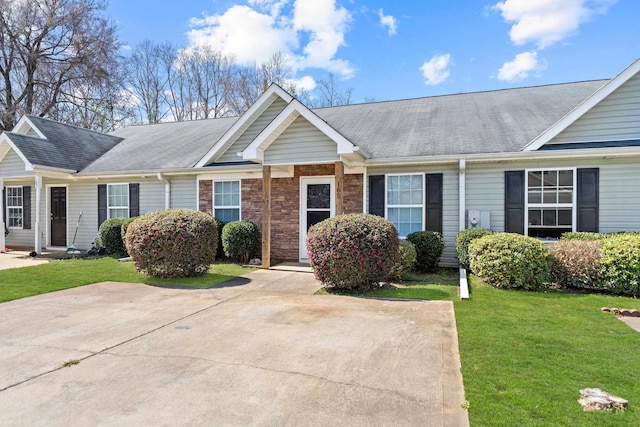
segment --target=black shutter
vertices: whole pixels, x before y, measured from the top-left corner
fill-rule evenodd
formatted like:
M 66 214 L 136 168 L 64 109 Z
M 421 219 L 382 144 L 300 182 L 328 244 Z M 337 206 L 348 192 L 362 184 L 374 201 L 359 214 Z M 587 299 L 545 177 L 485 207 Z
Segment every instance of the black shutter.
M 129 185 L 129 217 L 131 218 L 139 216 L 139 183 L 133 183 Z
M 443 223 L 443 173 L 437 173 L 435 174 L 426 174 L 426 194 L 425 198 L 426 202 L 426 219 L 425 230 L 442 233 Z
M 385 217 L 385 175 L 370 175 L 369 178 L 369 213 L 383 217 Z
M 23 216 L 22 229 L 31 229 L 31 205 L 30 186 L 22 186 L 23 206 Z
M 8 230 L 7 226 L 8 220 L 7 216 L 6 195 L 6 187 L 3 187 L 2 195 L 2 199 L 3 219 L 3 224 L 4 226 L 2 232 L 6 233 L 7 235 Z M 0 250 L 4 250 L 4 248 L 0 248 Z
M 577 170 L 577 218 L 576 231 L 583 232 L 599 232 L 599 168 L 583 168 Z
M 525 172 L 521 170 L 519 171 L 505 171 L 505 232 L 524 234 L 525 202 Z
M 107 219 L 107 184 L 99 184 L 98 187 L 98 227 Z

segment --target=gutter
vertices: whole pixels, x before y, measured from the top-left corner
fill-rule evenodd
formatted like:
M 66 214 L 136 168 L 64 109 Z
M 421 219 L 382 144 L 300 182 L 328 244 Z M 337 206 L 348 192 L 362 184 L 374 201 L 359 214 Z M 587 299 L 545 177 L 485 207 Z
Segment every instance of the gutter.
M 158 172 L 157 175 L 157 179 L 160 181 L 164 182 L 165 186 L 165 209 L 170 209 L 170 202 L 171 186 L 170 181 L 163 177 L 162 173 Z

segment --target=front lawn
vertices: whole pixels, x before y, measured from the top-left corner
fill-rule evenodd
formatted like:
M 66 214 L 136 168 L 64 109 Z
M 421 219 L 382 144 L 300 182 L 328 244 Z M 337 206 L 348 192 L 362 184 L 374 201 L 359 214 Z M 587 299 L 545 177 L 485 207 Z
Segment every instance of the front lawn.
M 219 263 L 213 265 L 205 275 L 196 278 L 166 279 L 151 278 L 137 272 L 132 262 L 118 262 L 115 258 L 105 257 L 99 259 L 85 260 L 79 259 L 55 261 L 34 266 L 4 270 L 0 273 L 0 302 L 8 301 L 44 293 L 100 282 L 109 281 L 166 285 L 181 286 L 195 288 L 206 288 L 246 273 L 253 271 L 234 264 Z
M 610 314 L 601 312 L 600 307 L 640 308 L 640 301 L 632 298 L 570 293 L 557 291 L 531 292 L 500 290 L 487 285 L 475 277 L 470 278 L 472 294 L 470 300 L 459 300 L 456 293 L 445 290 L 457 288 L 450 285 L 451 275 L 445 275 L 439 280 L 437 276 L 393 290 L 377 290 L 367 295 L 374 296 L 454 300 L 465 393 L 469 403 L 469 415 L 472 426 L 617 426 L 640 425 L 640 410 L 636 409 L 640 402 L 640 334 Z M 599 388 L 629 400 L 629 408 L 625 412 L 603 413 L 587 413 L 578 405 L 579 390 L 585 388 Z

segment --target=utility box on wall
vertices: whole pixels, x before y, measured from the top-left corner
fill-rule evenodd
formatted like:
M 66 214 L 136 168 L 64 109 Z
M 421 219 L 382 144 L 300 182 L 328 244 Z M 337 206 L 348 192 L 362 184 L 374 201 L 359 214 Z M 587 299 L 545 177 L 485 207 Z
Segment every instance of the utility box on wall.
M 490 211 L 470 210 L 468 212 L 468 228 L 479 228 L 490 229 Z

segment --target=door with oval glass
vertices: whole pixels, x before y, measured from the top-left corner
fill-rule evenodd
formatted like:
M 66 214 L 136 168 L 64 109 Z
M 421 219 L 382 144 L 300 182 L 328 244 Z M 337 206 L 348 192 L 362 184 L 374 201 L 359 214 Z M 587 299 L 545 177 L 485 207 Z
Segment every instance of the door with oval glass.
M 302 177 L 300 188 L 300 223 L 299 227 L 300 233 L 300 248 L 299 261 L 303 263 L 308 263 L 306 243 L 307 231 L 313 225 L 323 220 L 335 215 L 335 177 L 331 176 L 327 177 Z

